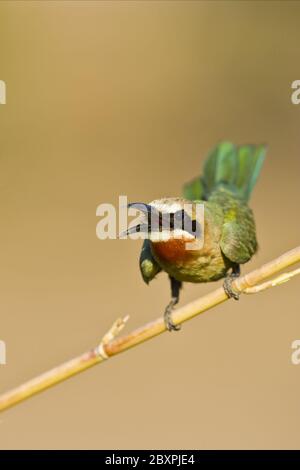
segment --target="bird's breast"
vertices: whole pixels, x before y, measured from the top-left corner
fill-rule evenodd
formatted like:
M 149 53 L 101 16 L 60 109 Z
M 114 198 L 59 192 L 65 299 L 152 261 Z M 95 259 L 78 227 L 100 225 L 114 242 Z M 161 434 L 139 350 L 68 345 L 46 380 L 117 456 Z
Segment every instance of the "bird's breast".
M 178 239 L 174 239 L 166 241 L 152 243 L 152 249 L 154 256 L 163 262 L 171 263 L 175 263 L 189 261 L 195 254 L 195 250 L 189 249 L 189 244 L 192 243 L 190 240 Z

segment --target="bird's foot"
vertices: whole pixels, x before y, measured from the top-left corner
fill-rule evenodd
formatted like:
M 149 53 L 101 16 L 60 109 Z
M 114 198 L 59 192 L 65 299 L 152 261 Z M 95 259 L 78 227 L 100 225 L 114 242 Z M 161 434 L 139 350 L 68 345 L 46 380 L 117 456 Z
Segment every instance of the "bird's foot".
M 168 331 L 178 331 L 182 328 L 181 327 L 180 325 L 175 325 L 172 319 L 172 313 L 176 304 L 177 304 L 178 300 L 177 298 L 172 298 L 172 299 L 168 305 L 167 306 L 164 313 L 164 319 L 165 325 Z
M 232 273 L 226 277 L 223 284 L 223 287 L 226 294 L 229 298 L 233 298 L 235 300 L 239 300 L 239 297 L 241 295 L 232 288 L 232 283 L 238 276 L 234 273 Z

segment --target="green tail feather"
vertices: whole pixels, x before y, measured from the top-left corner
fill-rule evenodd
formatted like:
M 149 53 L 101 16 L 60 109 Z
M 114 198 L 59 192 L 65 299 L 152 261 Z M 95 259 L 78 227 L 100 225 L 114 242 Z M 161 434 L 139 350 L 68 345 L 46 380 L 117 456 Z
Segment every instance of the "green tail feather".
M 184 186 L 184 197 L 191 200 L 202 199 L 208 199 L 210 194 L 220 186 L 224 186 L 243 199 L 247 201 L 254 187 L 261 169 L 266 153 L 266 147 L 262 145 L 257 146 L 253 145 L 246 145 L 238 147 L 228 142 L 222 142 L 212 151 L 205 163 L 204 167 L 203 176 L 195 179 Z

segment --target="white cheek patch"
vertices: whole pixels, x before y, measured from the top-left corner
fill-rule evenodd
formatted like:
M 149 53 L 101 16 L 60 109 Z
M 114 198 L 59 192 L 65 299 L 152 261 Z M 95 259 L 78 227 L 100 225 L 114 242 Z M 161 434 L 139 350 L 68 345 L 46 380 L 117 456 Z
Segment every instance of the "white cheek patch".
M 149 237 L 152 242 L 159 242 L 168 241 L 171 239 L 170 234 L 170 233 L 171 232 L 163 230 L 165 231 L 157 232 L 151 232 Z
M 171 234 L 172 238 L 177 239 L 194 240 L 195 237 L 191 234 L 190 233 L 185 231 L 181 229 L 175 229 Z
M 193 240 L 195 239 L 194 236 L 187 232 L 181 229 L 175 229 L 174 231 L 170 231 L 164 230 L 160 232 L 151 232 L 149 237 L 152 242 L 157 242 L 168 241 L 176 239 Z

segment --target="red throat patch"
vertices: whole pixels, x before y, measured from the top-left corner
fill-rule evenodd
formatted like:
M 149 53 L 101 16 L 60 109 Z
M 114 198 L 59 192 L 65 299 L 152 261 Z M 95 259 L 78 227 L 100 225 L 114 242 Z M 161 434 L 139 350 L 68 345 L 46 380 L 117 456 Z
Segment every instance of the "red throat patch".
M 193 254 L 193 250 L 186 249 L 186 244 L 192 241 L 181 239 L 172 239 L 167 241 L 157 242 L 152 243 L 152 248 L 154 253 L 157 257 L 163 261 L 170 262 L 170 263 L 175 262 L 188 260 L 191 256 Z

